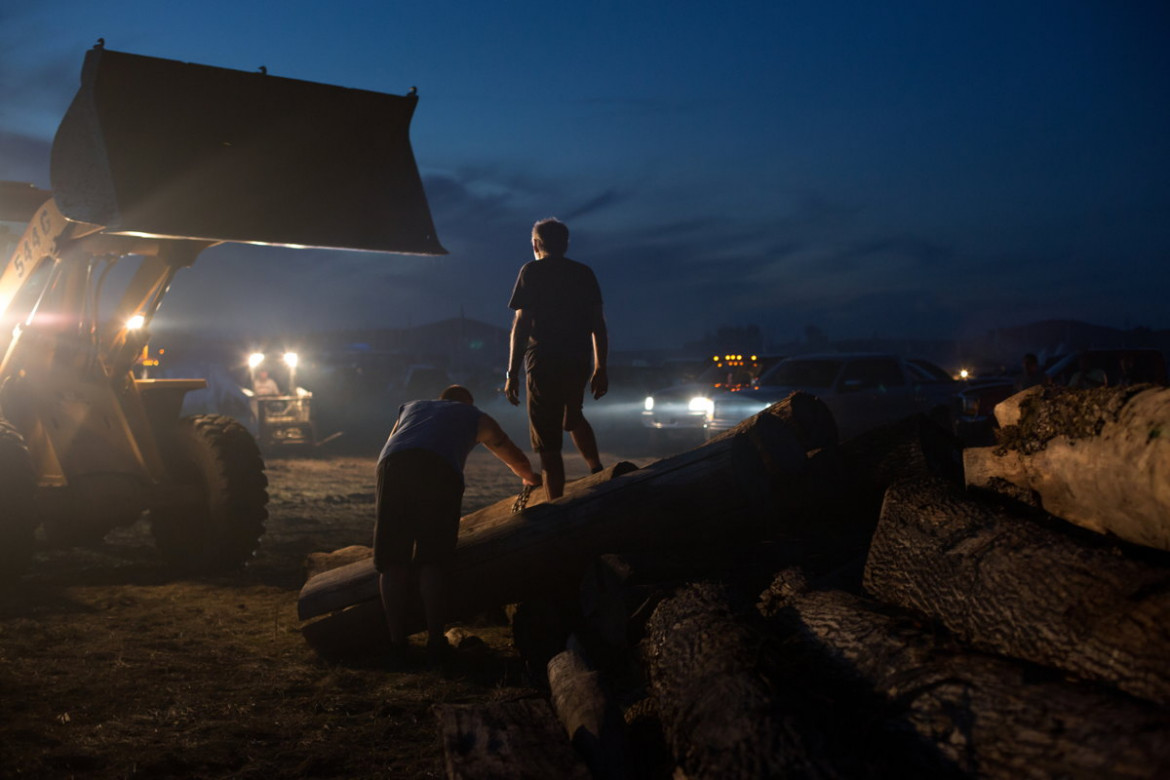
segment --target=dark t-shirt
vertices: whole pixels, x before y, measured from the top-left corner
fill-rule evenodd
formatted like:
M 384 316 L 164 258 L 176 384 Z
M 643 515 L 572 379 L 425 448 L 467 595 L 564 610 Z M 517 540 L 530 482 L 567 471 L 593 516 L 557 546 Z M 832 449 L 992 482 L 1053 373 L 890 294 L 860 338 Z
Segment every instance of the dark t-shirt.
M 509 304 L 512 310 L 524 310 L 532 315 L 532 328 L 527 349 L 536 351 L 589 355 L 592 351 L 591 316 L 596 307 L 603 305 L 600 288 L 592 270 L 587 266 L 567 258 L 546 258 L 527 262 L 520 270 Z

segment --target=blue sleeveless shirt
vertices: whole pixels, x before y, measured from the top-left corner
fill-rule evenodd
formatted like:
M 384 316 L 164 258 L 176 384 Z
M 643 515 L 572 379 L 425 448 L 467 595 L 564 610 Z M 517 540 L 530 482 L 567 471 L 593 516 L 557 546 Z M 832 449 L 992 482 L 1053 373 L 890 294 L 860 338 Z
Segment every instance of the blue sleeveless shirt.
M 385 444 L 379 457 L 379 463 L 390 454 L 410 449 L 425 449 L 442 457 L 462 477 L 467 457 L 477 443 L 479 421 L 483 413 L 473 405 L 447 400 L 416 400 L 400 406 L 396 428 Z

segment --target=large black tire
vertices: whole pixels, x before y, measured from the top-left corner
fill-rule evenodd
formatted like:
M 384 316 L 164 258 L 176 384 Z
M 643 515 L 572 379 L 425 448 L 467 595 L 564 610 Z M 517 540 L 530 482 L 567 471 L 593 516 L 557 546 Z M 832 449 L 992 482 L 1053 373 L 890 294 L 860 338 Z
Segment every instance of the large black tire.
M 5 420 L 0 417 L 0 583 L 12 582 L 26 570 L 34 550 L 34 534 L 37 523 L 36 508 L 36 476 L 29 451 L 20 433 Z
M 150 511 L 151 527 L 158 550 L 167 561 L 187 571 L 214 571 L 237 568 L 247 563 L 254 555 L 265 529 L 268 497 L 264 463 L 254 438 L 241 424 L 229 417 L 218 415 L 199 415 L 179 420 L 173 433 L 160 442 L 172 476 L 179 483 L 199 487 L 203 500 L 196 506 L 154 508 Z

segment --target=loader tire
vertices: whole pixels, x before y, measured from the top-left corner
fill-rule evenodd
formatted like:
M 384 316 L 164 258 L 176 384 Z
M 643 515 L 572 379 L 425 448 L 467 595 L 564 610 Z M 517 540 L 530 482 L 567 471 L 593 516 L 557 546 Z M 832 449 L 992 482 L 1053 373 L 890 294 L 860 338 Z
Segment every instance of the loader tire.
M 0 419 L 0 583 L 11 583 L 26 570 L 34 550 L 34 534 L 37 523 L 36 508 L 36 475 L 28 448 L 19 432 L 7 420 Z
M 160 443 L 172 477 L 179 483 L 197 487 L 202 496 L 197 505 L 157 507 L 150 510 L 151 529 L 159 552 L 171 564 L 188 571 L 217 571 L 241 567 L 253 557 L 266 526 L 268 496 L 264 464 L 255 440 L 246 428 L 232 418 L 220 415 L 199 415 L 179 420 L 173 434 Z

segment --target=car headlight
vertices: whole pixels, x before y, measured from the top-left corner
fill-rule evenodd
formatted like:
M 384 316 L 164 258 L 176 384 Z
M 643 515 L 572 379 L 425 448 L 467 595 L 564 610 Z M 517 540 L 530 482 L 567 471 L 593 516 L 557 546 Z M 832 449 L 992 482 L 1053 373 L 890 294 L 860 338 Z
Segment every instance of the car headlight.
M 713 414 L 714 408 L 714 403 L 712 399 L 702 396 L 692 397 L 688 404 L 688 411 L 696 413 L 701 413 L 709 416 Z
M 654 407 L 654 400 L 653 396 L 647 396 L 644 401 L 644 407 L 645 411 L 653 411 Z

